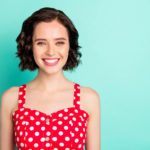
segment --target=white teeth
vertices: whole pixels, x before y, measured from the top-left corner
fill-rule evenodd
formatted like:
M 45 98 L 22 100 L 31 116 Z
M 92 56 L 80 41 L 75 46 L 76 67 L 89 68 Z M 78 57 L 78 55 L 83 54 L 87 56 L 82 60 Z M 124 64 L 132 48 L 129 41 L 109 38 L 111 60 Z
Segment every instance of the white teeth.
M 54 63 L 58 61 L 58 59 L 54 59 L 50 60 L 51 59 L 45 59 L 44 61 L 48 63 Z

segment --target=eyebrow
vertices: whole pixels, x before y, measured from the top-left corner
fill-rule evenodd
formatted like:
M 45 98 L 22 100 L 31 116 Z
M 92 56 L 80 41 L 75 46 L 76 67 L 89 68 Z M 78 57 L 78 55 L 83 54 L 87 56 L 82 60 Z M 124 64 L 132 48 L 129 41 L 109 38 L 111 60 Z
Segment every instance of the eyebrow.
M 60 38 L 56 38 L 53 40 L 66 40 L 66 38 L 62 37 L 58 37 Z
M 46 39 L 37 38 L 39 39 L 35 39 L 34 42 L 39 41 L 46 41 Z
M 39 41 L 47 41 L 47 40 L 42 38 L 38 38 L 34 40 L 34 42 Z M 60 40 L 64 40 L 65 42 L 66 38 L 62 37 L 57 38 L 53 39 L 56 41 Z

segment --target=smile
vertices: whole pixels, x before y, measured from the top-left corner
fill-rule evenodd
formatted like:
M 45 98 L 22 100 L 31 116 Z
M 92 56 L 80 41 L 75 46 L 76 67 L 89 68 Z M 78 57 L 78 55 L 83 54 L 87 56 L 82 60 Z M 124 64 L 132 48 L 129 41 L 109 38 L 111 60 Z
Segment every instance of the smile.
M 58 65 L 56 64 L 59 62 L 59 58 L 45 58 L 47 59 L 43 59 L 45 65 L 52 66 Z

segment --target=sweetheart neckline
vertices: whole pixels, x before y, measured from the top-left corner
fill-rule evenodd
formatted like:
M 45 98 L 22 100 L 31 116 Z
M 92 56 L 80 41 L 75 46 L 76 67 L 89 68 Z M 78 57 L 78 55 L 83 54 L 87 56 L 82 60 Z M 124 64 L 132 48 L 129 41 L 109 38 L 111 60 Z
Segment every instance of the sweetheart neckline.
M 76 107 L 72 106 L 73 107 L 68 107 L 64 108 L 54 111 L 49 114 L 46 113 L 37 109 L 33 109 L 28 107 L 23 107 L 14 111 L 12 114 L 15 115 L 15 113 L 16 113 L 21 109 L 26 109 L 31 111 L 38 112 L 41 114 L 42 114 L 47 117 L 52 117 L 58 113 L 62 112 L 63 110 L 63 113 L 65 109 L 68 109 L 68 111 L 71 109 L 76 109 L 81 111 L 85 113 L 86 113 L 87 117 L 89 117 L 89 113 L 85 110 L 80 108 L 77 109 Z

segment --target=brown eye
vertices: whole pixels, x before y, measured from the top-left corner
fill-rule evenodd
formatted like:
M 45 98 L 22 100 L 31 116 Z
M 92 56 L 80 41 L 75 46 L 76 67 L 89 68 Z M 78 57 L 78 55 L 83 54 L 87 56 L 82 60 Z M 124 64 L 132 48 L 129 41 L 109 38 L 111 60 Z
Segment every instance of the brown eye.
M 62 41 L 58 41 L 60 42 L 56 42 L 56 45 L 60 46 L 66 44 Z
M 41 46 L 47 44 L 44 42 L 37 42 L 37 45 Z

